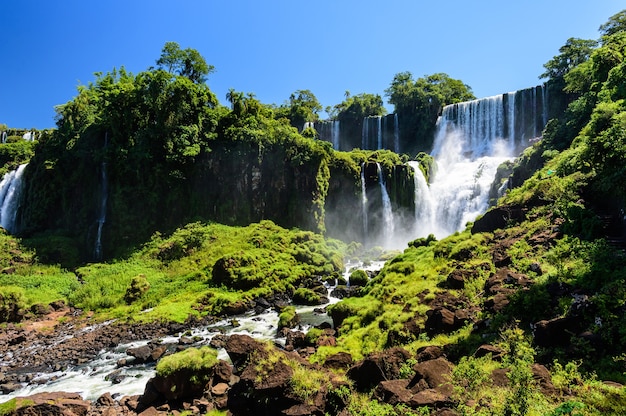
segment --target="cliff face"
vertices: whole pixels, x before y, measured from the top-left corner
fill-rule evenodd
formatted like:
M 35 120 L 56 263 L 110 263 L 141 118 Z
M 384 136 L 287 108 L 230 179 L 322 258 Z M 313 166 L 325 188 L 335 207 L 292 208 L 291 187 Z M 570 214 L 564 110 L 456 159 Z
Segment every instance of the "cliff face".
M 120 250 L 144 241 L 156 231 L 168 232 L 190 221 L 213 221 L 231 225 L 245 225 L 265 219 L 269 219 L 284 227 L 297 227 L 348 240 L 365 241 L 360 160 L 370 156 L 373 160 L 365 164 L 369 219 L 369 230 L 380 230 L 382 202 L 376 154 L 366 153 L 351 156 L 341 162 L 333 151 L 321 142 L 288 140 L 262 146 L 257 143 L 241 141 L 211 141 L 211 150 L 200 154 L 194 162 L 179 170 L 168 171 L 153 163 L 131 164 L 120 156 L 120 149 L 103 146 L 102 133 L 86 137 L 81 147 L 57 157 L 59 142 L 43 143 L 29 165 L 28 178 L 20 216 L 21 229 L 26 236 L 47 233 L 66 235 L 77 245 L 84 259 L 93 258 L 95 245 L 100 240 L 104 257 L 119 254 Z M 411 174 L 395 155 L 396 160 L 382 167 L 384 182 L 394 209 L 411 209 L 413 191 Z

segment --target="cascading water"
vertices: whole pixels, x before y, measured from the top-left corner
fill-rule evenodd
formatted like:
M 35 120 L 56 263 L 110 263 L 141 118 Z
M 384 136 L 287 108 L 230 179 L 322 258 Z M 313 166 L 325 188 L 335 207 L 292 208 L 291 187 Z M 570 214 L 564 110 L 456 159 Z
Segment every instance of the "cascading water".
M 94 252 L 94 256 L 96 260 L 102 260 L 102 233 L 103 227 L 106 221 L 106 217 L 108 193 L 108 183 L 106 159 L 104 157 L 101 163 L 101 196 L 98 217 L 97 223 L 98 223 Z M 108 133 L 105 133 L 104 149 L 108 148 Z
M 414 171 L 414 182 L 415 194 L 414 198 L 415 212 L 414 233 L 418 236 L 425 236 L 434 227 L 435 213 L 434 209 L 435 207 L 433 198 L 431 195 L 429 187 L 425 177 L 419 166 L 419 162 L 415 161 L 409 161 L 408 164 Z
M 23 173 L 27 164 L 24 164 L 19 166 L 16 170 L 9 172 L 3 176 L 3 178 L 0 184 L 0 226 L 5 229 L 10 233 L 16 233 L 17 217 L 17 212 L 19 207 L 21 191 L 23 187 Z
M 1 135 L 1 142 L 2 144 L 6 144 L 7 139 L 7 135 L 6 131 L 3 131 Z
M 339 150 L 340 142 L 340 135 L 339 137 L 340 129 L 340 121 L 338 120 L 333 120 L 332 123 L 332 127 L 331 144 L 332 142 L 334 150 Z
M 383 135 L 382 134 L 383 130 L 382 129 L 382 117 L 377 117 L 377 149 L 382 149 L 383 147 L 382 139 Z
M 399 153 L 400 153 L 400 133 L 399 131 L 398 116 L 396 112 L 394 115 L 394 152 Z
M 365 165 L 363 162 L 361 165 L 361 189 L 362 195 L 361 199 L 362 205 L 362 210 L 363 232 L 363 236 L 366 241 L 368 237 L 368 225 L 367 204 L 368 200 L 367 199 L 366 186 L 365 169 Z
M 383 222 L 384 226 L 383 233 L 385 246 L 389 246 L 390 239 L 393 235 L 394 231 L 394 220 L 390 197 L 387 191 L 383 172 L 379 163 L 377 163 L 377 170 L 380 188 L 381 189 L 383 212 Z
M 426 215 L 416 221 L 415 229 L 420 233 L 416 237 L 424 237 L 431 233 L 440 238 L 444 237 L 464 228 L 465 224 L 486 211 L 489 201 L 489 191 L 499 165 L 505 161 L 514 158 L 532 137 L 540 134 L 540 127 L 544 126 L 547 118 L 546 99 L 543 91 L 540 96 L 536 90 L 542 87 L 446 106 L 438 121 L 432 154 L 437 164 L 437 171 L 428 189 L 428 196 L 419 196 L 424 199 L 431 198 L 434 216 Z M 416 192 L 424 193 L 422 186 L 416 186 Z

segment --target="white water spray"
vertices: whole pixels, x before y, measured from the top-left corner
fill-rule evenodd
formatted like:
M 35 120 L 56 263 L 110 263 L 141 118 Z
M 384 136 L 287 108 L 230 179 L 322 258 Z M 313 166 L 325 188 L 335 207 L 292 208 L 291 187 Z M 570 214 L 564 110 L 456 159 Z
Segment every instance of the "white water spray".
M 367 203 L 368 201 L 366 192 L 365 163 L 361 163 L 361 188 L 362 196 L 361 200 L 362 204 L 362 210 L 363 232 L 363 236 L 365 240 L 367 240 L 368 234 L 368 226 Z
M 543 91 L 540 97 L 534 89 L 530 94 L 532 102 L 530 119 L 526 120 L 527 93 L 516 103 L 517 92 L 446 106 L 437 123 L 436 134 L 432 154 L 437 164 L 437 172 L 426 191 L 421 183 L 416 183 L 416 207 L 427 212 L 418 218 L 416 213 L 416 237 L 424 237 L 432 233 L 439 239 L 462 229 L 488 208 L 490 188 L 500 164 L 515 157 L 521 148 L 527 144 L 526 131 L 531 130 L 536 136 L 538 127 L 547 120 L 547 100 Z M 535 109 L 541 104 L 545 110 L 540 112 Z M 417 200 L 426 201 L 426 208 Z
M 16 170 L 6 173 L 0 183 L 0 226 L 5 229 L 10 233 L 15 233 L 17 222 L 17 213 L 19 206 L 21 193 L 23 186 L 23 173 L 27 164 L 24 164 L 19 166 Z
M 389 246 L 390 239 L 394 233 L 394 218 L 390 198 L 387 191 L 383 172 L 381 167 L 379 163 L 376 163 L 379 182 L 382 197 L 383 215 L 383 223 L 384 227 L 383 232 L 385 246 Z

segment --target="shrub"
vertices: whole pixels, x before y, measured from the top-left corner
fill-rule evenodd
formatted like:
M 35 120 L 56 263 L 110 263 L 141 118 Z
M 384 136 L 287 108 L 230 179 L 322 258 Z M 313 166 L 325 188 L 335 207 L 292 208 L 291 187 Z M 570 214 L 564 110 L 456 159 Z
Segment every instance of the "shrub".
M 368 284 L 369 278 L 367 274 L 364 270 L 359 269 L 352 272 L 349 279 L 349 282 L 351 286 L 364 286 Z
M 163 377 L 169 376 L 179 371 L 188 370 L 195 372 L 201 372 L 211 370 L 217 363 L 217 350 L 206 346 L 199 348 L 189 348 L 185 350 L 162 358 L 156 366 L 156 374 Z
M 298 288 L 294 293 L 293 298 L 293 302 L 297 304 L 312 305 L 319 305 L 321 301 L 321 296 L 312 290 L 307 288 Z
M 285 308 L 279 315 L 278 329 L 287 328 L 291 328 L 295 326 L 299 321 L 299 317 L 296 312 L 295 306 L 289 306 Z
M 0 322 L 19 322 L 23 314 L 23 310 L 26 305 L 25 303 L 24 290 L 17 287 L 3 287 L 0 296 Z
M 129 287 L 128 287 L 124 296 L 124 299 L 127 304 L 130 304 L 139 299 L 150 289 L 150 285 L 146 278 L 145 274 L 141 274 L 133 278 Z

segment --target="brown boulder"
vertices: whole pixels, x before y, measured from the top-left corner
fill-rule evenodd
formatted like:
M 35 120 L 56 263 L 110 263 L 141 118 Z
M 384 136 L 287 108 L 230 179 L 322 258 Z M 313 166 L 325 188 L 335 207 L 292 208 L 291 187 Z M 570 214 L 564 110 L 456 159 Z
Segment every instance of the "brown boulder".
M 324 367 L 327 367 L 333 369 L 347 369 L 353 362 L 351 354 L 344 352 L 340 352 L 327 357 L 324 363 Z
M 374 392 L 374 397 L 378 399 L 379 401 L 393 405 L 402 403 L 406 404 L 411 400 L 413 393 L 407 388 L 408 384 L 407 380 L 398 379 L 392 380 L 381 381 L 377 386 Z
M 400 376 L 400 370 L 402 366 L 411 356 L 409 352 L 401 348 L 395 347 L 370 356 L 360 361 L 348 370 L 347 376 L 355 382 L 356 389 L 360 391 L 366 391 L 371 389 L 376 386 L 379 382 L 386 380 L 398 379 Z
M 443 356 L 443 351 L 441 347 L 437 346 L 426 346 L 417 350 L 417 361 L 420 362 L 432 360 L 439 358 Z
M 408 405 L 415 408 L 420 407 L 440 408 L 443 407 L 451 406 L 454 404 L 450 397 L 450 395 L 443 393 L 437 389 L 427 389 L 414 394 L 408 402 Z
M 418 392 L 426 387 L 433 389 L 435 389 L 445 395 L 451 395 L 453 387 L 451 383 L 450 384 L 453 366 L 449 361 L 444 358 L 438 358 L 436 359 L 417 363 L 413 367 L 415 375 L 408 385 L 408 388 L 415 392 Z
M 26 397 L 18 397 L 16 400 L 16 415 L 48 415 L 71 416 L 86 416 L 91 409 L 91 405 L 89 401 L 83 400 L 81 396 L 77 393 L 56 392 L 52 393 L 42 393 L 36 394 Z
M 241 370 L 247 363 L 251 355 L 256 352 L 261 354 L 265 352 L 264 345 L 247 335 L 231 335 L 226 342 L 225 347 L 226 351 L 230 358 L 236 370 Z

